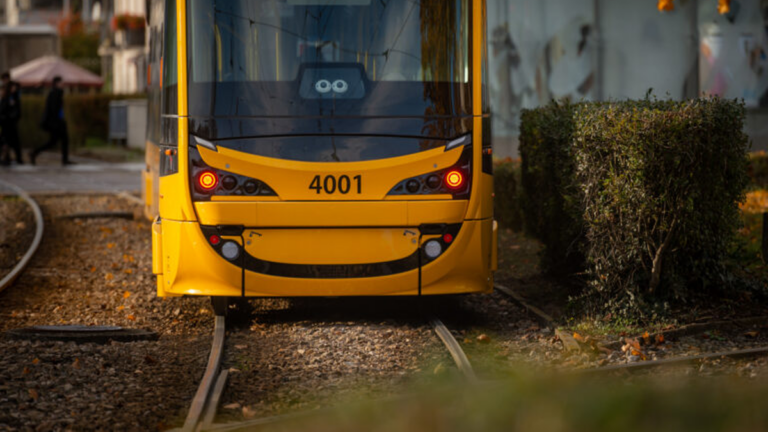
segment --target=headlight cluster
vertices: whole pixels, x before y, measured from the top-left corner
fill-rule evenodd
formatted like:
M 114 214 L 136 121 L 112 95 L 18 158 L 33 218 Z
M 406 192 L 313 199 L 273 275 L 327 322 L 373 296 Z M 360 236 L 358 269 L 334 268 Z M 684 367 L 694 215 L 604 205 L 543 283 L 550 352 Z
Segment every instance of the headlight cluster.
M 431 195 L 450 194 L 456 199 L 464 199 L 468 198 L 471 190 L 471 153 L 472 149 L 471 145 L 465 146 L 459 161 L 453 166 L 446 169 L 403 180 L 393 187 L 387 195 Z
M 207 165 L 202 159 L 196 148 L 189 147 L 190 163 L 190 171 L 192 187 L 192 193 L 194 201 L 208 201 L 213 196 L 277 196 L 273 189 L 263 182 L 256 179 L 213 168 Z

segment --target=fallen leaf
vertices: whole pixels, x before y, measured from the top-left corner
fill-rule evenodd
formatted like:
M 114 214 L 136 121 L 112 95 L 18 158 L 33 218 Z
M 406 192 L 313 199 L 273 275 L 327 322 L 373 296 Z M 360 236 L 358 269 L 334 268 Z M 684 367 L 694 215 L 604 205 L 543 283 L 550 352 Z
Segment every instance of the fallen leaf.
M 134 321 L 136 320 L 135 316 L 131 314 L 126 317 L 129 320 Z
M 239 403 L 235 402 L 236 403 L 231 403 L 223 406 L 223 407 L 221 408 L 230 410 L 233 409 L 238 409 L 242 406 Z
M 116 308 L 118 309 L 116 310 L 121 311 L 125 309 L 125 306 L 123 305 L 121 305 Z
M 127 254 L 123 254 L 123 260 L 127 262 L 131 262 L 131 263 L 135 261 L 134 257 L 131 255 Z
M 752 338 L 757 338 L 759 334 L 759 332 L 757 331 L 750 331 L 745 333 L 745 336 Z
M 79 358 L 76 358 L 72 364 L 72 367 L 75 369 L 80 369 L 81 367 L 80 361 Z
M 477 340 L 480 342 L 486 343 L 490 342 L 490 337 L 485 334 L 480 334 L 482 335 L 477 336 Z
M 105 275 L 105 279 L 108 281 L 112 280 L 114 279 L 114 275 L 112 273 L 108 273 Z
M 31 373 L 31 371 L 28 367 L 24 367 L 22 373 L 23 375 L 27 375 L 27 374 Z
M 627 346 L 636 350 L 637 351 L 641 351 L 641 346 L 637 338 L 625 338 L 624 340 Z
M 90 269 L 90 271 L 91 273 L 96 272 L 97 268 L 94 266 L 93 265 Z
M 133 270 L 132 272 L 132 269 L 126 269 L 125 268 L 124 273 L 128 274 L 132 274 Z
M 247 345 L 235 345 L 235 348 L 240 350 L 248 348 L 247 347 Z
M 114 248 L 116 244 L 114 243 L 108 243 L 107 246 L 108 249 L 110 249 Z
M 32 362 L 32 364 L 36 364 L 35 365 L 40 363 L 40 359 L 39 358 L 35 358 Z
M 573 333 L 573 337 L 577 342 L 586 343 L 586 341 L 584 337 L 579 334 L 575 332 Z
M 100 227 L 99 230 L 106 234 L 112 234 L 113 232 L 113 230 L 111 228 L 107 227 Z
M 130 297 L 131 293 L 129 291 L 125 291 L 123 295 L 124 299 L 126 299 Z
M 665 342 L 665 338 L 664 338 L 663 334 L 658 334 L 656 337 L 656 342 L 658 346 L 658 344 L 662 344 Z
M 651 341 L 650 334 L 646 331 L 643 335 L 642 337 L 645 345 L 649 345 Z
M 244 418 L 248 419 L 252 419 L 256 416 L 256 412 L 255 410 L 245 406 L 243 406 L 242 409 L 242 413 Z
M 29 389 L 28 392 L 29 396 L 35 401 L 37 401 L 39 397 L 39 393 L 34 389 Z

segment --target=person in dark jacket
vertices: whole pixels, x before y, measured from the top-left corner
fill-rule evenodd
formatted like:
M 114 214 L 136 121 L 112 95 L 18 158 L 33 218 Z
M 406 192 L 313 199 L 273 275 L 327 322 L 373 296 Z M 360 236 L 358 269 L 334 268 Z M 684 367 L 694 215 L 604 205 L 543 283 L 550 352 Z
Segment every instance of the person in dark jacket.
M 0 78 L 4 91 L 4 95 L 0 100 L 0 140 L 11 149 L 15 154 L 16 163 L 23 164 L 18 133 L 18 123 L 21 116 L 21 109 L 20 86 L 15 82 L 11 81 L 9 72 L 4 72 Z M 5 153 L 2 163 L 6 165 L 10 164 L 10 151 Z
M 44 116 L 41 123 L 41 128 L 49 133 L 50 137 L 47 143 L 42 146 L 35 149 L 30 156 L 30 161 L 34 166 L 36 158 L 41 152 L 55 147 L 57 142 L 61 142 L 62 165 L 70 165 L 68 150 L 68 139 L 67 124 L 64 116 L 62 80 L 60 76 L 56 76 L 53 80 L 52 88 L 47 97 L 45 107 Z

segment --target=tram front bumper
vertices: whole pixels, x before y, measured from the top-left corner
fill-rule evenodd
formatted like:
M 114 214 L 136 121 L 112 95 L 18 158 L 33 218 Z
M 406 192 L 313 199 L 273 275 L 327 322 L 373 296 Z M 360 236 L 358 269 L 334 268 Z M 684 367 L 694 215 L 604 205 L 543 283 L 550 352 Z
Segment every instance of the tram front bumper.
M 489 292 L 492 288 L 492 272 L 495 256 L 492 252 L 495 231 L 491 220 L 463 221 L 458 235 L 437 259 L 427 260 L 420 252 L 420 246 L 436 236 L 418 235 L 418 228 L 362 228 L 258 230 L 248 229 L 237 235 L 221 235 L 218 247 L 212 246 L 206 227 L 194 222 L 162 220 L 153 225 L 153 270 L 158 276 L 158 295 L 162 297 L 184 295 L 265 297 L 426 295 Z M 221 244 L 233 242 L 241 249 L 237 258 L 229 260 L 221 254 Z

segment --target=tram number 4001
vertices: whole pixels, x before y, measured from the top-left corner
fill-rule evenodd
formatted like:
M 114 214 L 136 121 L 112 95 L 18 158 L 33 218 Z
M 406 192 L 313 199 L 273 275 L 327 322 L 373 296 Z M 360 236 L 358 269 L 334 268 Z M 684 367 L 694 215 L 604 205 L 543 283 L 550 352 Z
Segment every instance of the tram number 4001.
M 342 175 L 338 177 L 332 175 L 328 175 L 323 178 L 319 175 L 315 175 L 308 188 L 315 190 L 317 194 L 325 193 L 328 194 L 335 194 L 337 191 L 342 194 L 347 194 L 351 192 L 361 194 L 362 192 L 362 179 L 360 174 L 350 178 L 348 175 Z

